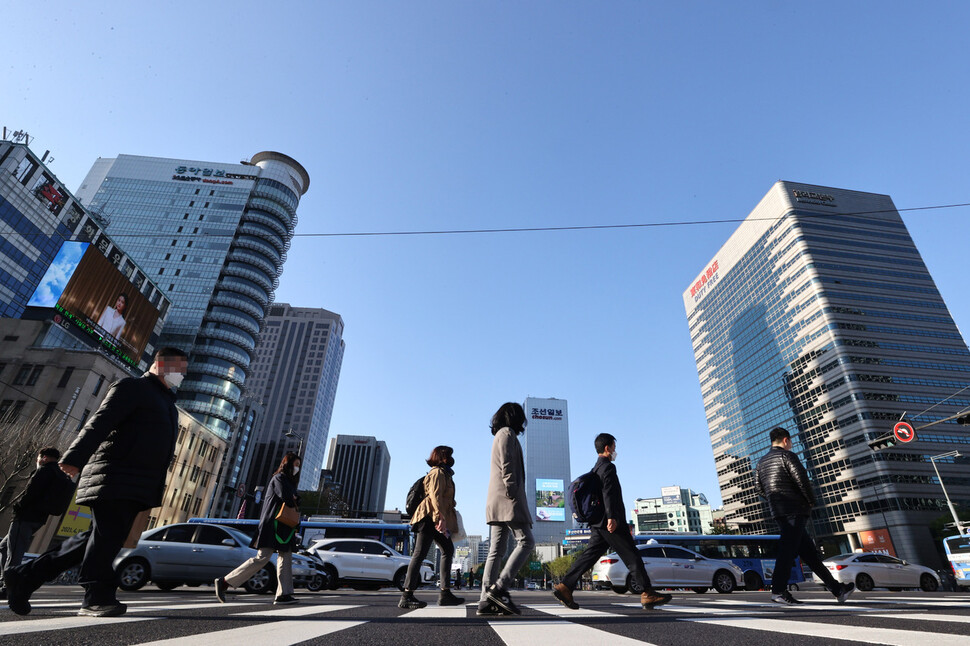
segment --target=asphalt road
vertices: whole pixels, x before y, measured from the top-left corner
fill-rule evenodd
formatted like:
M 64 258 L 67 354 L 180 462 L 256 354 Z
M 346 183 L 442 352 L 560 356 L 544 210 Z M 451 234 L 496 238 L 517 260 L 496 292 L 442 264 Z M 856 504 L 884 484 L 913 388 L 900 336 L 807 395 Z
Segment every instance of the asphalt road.
M 405 611 L 395 607 L 399 595 L 393 591 L 297 593 L 301 603 L 291 606 L 272 606 L 272 597 L 230 593 L 227 605 L 216 602 L 211 587 L 182 588 L 166 593 L 151 585 L 140 591 L 118 595 L 130 608 L 124 617 L 97 619 L 75 616 L 82 595 L 79 587 L 49 585 L 40 589 L 32 600 L 33 612 L 22 618 L 3 608 L 0 612 L 0 645 L 89 645 L 246 646 L 308 644 L 459 646 L 625 645 L 810 646 L 821 644 L 880 644 L 932 646 L 970 646 L 970 593 L 877 592 L 854 594 L 843 607 L 825 592 L 796 592 L 806 605 L 794 608 L 771 605 L 767 593 L 702 594 L 676 591 L 674 601 L 661 609 L 642 611 L 633 596 L 602 592 L 576 592 L 581 609 L 575 612 L 560 606 L 548 592 L 517 592 L 512 598 L 523 607 L 522 617 L 484 618 L 475 616 L 475 602 L 467 590 L 458 591 L 469 602 L 466 607 L 437 608 L 433 590 L 416 593 L 430 604 L 425 610 Z

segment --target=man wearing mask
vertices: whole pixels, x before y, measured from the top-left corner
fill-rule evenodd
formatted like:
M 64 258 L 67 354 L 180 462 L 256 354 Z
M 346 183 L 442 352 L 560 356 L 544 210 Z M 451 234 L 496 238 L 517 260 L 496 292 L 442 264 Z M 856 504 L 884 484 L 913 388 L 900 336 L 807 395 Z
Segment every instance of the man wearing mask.
M 13 505 L 13 517 L 7 535 L 0 542 L 0 598 L 6 598 L 5 585 L 2 581 L 2 572 L 8 568 L 19 565 L 35 533 L 47 522 L 49 515 L 43 503 L 55 478 L 60 477 L 57 464 L 60 453 L 55 447 L 46 447 L 39 451 L 36 470 L 30 474 L 27 485 Z
M 572 593 L 581 576 L 595 564 L 611 547 L 632 573 L 643 591 L 640 596 L 641 606 L 646 610 L 671 601 L 672 595 L 659 593 L 648 585 L 648 580 L 642 560 L 631 535 L 622 498 L 622 491 L 613 462 L 617 459 L 616 438 L 609 433 L 601 433 L 593 440 L 598 459 L 592 471 L 600 477 L 605 514 L 600 522 L 590 524 L 590 538 L 587 548 L 576 560 L 561 582 L 553 587 L 554 596 L 565 606 L 576 610 L 580 606 L 574 601 Z
M 79 474 L 77 503 L 91 507 L 92 528 L 69 539 L 31 562 L 9 570 L 6 574 L 9 607 L 18 615 L 30 613 L 29 597 L 44 582 L 77 565 L 81 564 L 79 582 L 86 590 L 78 615 L 100 617 L 123 615 L 127 608 L 116 599 L 117 581 L 112 564 L 128 535 L 139 512 L 161 505 L 167 470 L 174 454 L 178 424 L 174 390 L 181 382 L 187 370 L 188 362 L 185 352 L 174 348 L 163 348 L 157 351 L 149 371 L 139 378 L 126 378 L 112 384 L 99 408 L 85 425 L 60 462 L 60 469 L 73 478 Z

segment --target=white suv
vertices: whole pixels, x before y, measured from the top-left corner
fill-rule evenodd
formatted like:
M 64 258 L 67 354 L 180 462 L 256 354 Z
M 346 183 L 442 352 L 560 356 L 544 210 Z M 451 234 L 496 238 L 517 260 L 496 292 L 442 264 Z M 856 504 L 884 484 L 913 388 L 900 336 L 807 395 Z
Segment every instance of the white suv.
M 306 550 L 322 562 L 328 579 L 327 584 L 330 589 L 335 589 L 343 583 L 357 589 L 377 589 L 391 584 L 403 591 L 410 558 L 399 553 L 385 544 L 375 540 L 351 538 L 334 538 L 314 541 Z M 423 561 L 420 571 L 421 583 L 431 583 L 434 579 L 433 566 L 429 561 Z

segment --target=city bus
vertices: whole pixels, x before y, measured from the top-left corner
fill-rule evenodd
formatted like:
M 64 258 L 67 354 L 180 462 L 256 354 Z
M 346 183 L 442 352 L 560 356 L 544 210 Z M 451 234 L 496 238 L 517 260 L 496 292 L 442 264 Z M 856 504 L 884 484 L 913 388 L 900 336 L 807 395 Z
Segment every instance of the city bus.
M 327 519 L 325 520 L 303 520 L 299 527 L 299 532 L 302 536 L 302 544 L 308 547 L 313 541 L 325 538 L 360 538 L 377 540 L 406 556 L 411 553 L 411 527 L 405 523 L 389 523 L 376 519 Z M 198 523 L 217 524 L 237 529 L 252 537 L 256 535 L 259 519 L 189 518 L 188 523 Z
M 963 588 L 970 589 L 970 534 L 958 534 L 943 539 L 944 550 L 949 561 L 958 587 Z

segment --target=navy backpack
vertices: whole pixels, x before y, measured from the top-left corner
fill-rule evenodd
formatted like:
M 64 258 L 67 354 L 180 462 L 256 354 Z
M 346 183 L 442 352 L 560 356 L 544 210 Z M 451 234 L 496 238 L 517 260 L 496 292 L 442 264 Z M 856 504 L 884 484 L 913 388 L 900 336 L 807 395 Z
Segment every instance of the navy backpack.
M 600 522 L 606 514 L 602 496 L 602 483 L 600 477 L 595 472 L 591 471 L 578 477 L 570 484 L 568 495 L 573 518 L 582 523 L 593 524 Z

